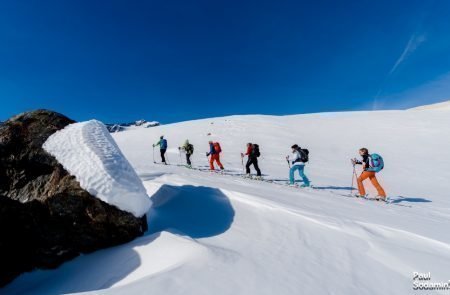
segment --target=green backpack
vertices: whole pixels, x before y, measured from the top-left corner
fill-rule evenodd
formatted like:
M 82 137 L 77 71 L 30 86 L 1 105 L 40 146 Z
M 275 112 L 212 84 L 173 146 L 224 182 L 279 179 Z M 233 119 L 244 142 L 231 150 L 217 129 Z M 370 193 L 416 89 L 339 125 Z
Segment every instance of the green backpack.
M 190 154 L 193 154 L 194 150 L 194 146 L 192 144 L 188 144 L 186 147 L 186 152 Z

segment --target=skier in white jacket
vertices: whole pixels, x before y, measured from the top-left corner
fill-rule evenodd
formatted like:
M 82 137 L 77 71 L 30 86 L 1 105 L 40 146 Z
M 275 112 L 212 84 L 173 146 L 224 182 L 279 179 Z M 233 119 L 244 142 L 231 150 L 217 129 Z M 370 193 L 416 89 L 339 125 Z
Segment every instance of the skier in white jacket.
M 291 161 L 292 165 L 289 172 L 289 181 L 290 185 L 294 185 L 295 180 L 294 175 L 295 171 L 298 170 L 299 174 L 303 181 L 303 183 L 300 187 L 308 187 L 310 186 L 310 182 L 306 175 L 304 173 L 305 164 L 304 159 L 306 157 L 302 157 L 302 153 L 304 153 L 305 152 L 301 150 L 301 148 L 296 144 L 291 147 L 293 156 L 291 159 L 288 155 L 286 160 Z

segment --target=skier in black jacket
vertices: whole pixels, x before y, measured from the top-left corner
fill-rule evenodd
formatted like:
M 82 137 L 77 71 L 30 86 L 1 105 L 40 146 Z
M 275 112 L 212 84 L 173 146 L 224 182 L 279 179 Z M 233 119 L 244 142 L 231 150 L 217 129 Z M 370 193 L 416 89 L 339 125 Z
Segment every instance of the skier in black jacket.
M 247 151 L 245 154 L 241 153 L 241 155 L 242 159 L 247 154 L 248 158 L 245 168 L 246 166 L 246 176 L 248 177 L 252 176 L 250 174 L 250 167 L 252 164 L 257 172 L 257 178 L 261 178 L 261 172 L 258 165 L 258 157 L 260 156 L 259 147 L 257 144 L 248 143 L 247 146 Z

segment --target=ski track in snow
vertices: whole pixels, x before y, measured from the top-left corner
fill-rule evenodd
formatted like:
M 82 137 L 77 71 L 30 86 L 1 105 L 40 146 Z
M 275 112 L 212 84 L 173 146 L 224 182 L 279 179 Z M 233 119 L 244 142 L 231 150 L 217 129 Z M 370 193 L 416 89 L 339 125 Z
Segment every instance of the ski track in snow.
M 236 116 L 201 120 L 168 125 L 145 130 L 134 130 L 115 134 L 114 138 L 137 172 L 154 203 L 148 214 L 150 233 L 130 243 L 83 256 L 65 264 L 57 270 L 39 271 L 23 275 L 3 290 L 9 294 L 52 294 L 85 292 L 91 294 L 369 294 L 444 294 L 448 291 L 420 291 L 416 293 L 412 290 L 412 272 L 432 272 L 432 281 L 448 281 L 450 265 L 450 234 L 447 229 L 450 218 L 450 200 L 447 192 L 450 173 L 447 167 L 450 158 L 446 153 L 434 153 L 435 146 L 450 146 L 450 112 L 391 111 L 383 112 L 330 113 L 280 117 L 262 116 Z M 287 165 L 284 158 L 292 144 L 297 143 L 311 150 L 311 162 L 305 170 L 317 189 L 302 189 L 241 178 L 242 168 L 239 155 L 248 141 L 259 143 L 261 148 L 260 166 L 267 179 L 287 181 Z M 386 168 L 377 177 L 395 203 L 387 204 L 340 196 L 349 193 L 352 169 L 348 161 L 362 145 L 379 154 L 386 160 Z M 222 161 L 231 176 L 177 167 L 179 157 L 176 147 L 187 138 L 195 145 L 194 166 L 208 167 L 204 154 L 209 139 L 220 141 L 224 151 Z M 151 144 L 162 133 L 169 141 L 168 159 L 173 166 L 153 165 Z M 362 120 L 374 122 L 369 133 Z

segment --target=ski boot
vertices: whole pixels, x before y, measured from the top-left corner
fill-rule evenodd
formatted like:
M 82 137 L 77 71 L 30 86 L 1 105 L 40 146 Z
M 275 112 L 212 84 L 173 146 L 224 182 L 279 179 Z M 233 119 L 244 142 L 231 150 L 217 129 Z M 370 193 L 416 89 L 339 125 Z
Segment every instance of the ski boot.
M 353 194 L 354 197 L 359 198 L 365 198 L 368 196 L 366 195 L 355 194 L 354 196 Z
M 377 195 L 375 198 L 376 201 L 381 201 L 386 203 L 388 202 L 388 198 L 384 196 Z

